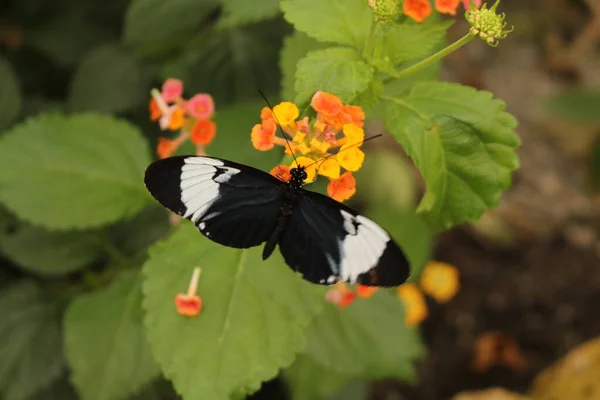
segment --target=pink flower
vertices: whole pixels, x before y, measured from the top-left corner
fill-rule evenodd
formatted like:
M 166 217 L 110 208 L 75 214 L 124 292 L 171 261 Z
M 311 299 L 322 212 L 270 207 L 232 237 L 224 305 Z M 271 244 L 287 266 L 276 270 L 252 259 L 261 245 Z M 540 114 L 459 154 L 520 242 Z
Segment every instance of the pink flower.
M 186 104 L 186 110 L 188 114 L 198 119 L 206 119 L 210 118 L 214 111 L 214 103 L 211 95 L 205 94 L 197 94 L 190 99 Z
M 466 10 L 469 10 L 470 8 L 470 0 L 463 0 L 463 3 Z M 473 1 L 478 9 L 481 5 L 482 0 L 473 0 Z
M 183 92 L 183 84 L 181 80 L 177 79 L 170 78 L 165 81 L 162 87 L 162 91 L 161 93 L 163 98 L 167 103 L 171 103 L 175 102 L 179 98 L 180 98 Z

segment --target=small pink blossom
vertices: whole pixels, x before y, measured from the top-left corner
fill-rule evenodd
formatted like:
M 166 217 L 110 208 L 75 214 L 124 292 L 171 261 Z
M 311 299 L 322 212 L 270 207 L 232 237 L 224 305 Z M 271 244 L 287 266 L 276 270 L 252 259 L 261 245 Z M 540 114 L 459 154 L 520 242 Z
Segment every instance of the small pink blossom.
M 210 118 L 214 111 L 214 103 L 211 95 L 205 94 L 198 94 L 190 98 L 187 102 L 185 106 L 188 114 L 198 119 L 206 119 Z
M 165 81 L 162 87 L 162 91 L 161 93 L 164 100 L 168 103 L 172 103 L 182 96 L 183 92 L 183 84 L 181 80 L 177 79 L 170 78 Z
M 463 0 L 463 3 L 466 10 L 469 10 L 470 8 L 470 0 Z M 473 1 L 478 9 L 481 5 L 482 0 L 473 0 Z

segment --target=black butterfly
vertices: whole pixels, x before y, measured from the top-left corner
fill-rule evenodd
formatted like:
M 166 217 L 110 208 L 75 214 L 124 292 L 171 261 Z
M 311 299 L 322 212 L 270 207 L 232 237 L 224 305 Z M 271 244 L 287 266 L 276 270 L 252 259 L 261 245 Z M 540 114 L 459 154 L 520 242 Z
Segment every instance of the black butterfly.
M 346 206 L 326 196 L 302 189 L 307 175 L 304 165 L 290 170 L 291 180 L 286 182 L 255 168 L 216 158 L 203 156 L 178 156 L 155 161 L 146 169 L 145 182 L 147 189 L 161 204 L 192 222 L 208 238 L 222 245 L 237 248 L 249 248 L 266 242 L 262 256 L 263 260 L 268 258 L 278 244 L 286 263 L 310 282 L 327 285 L 342 281 L 372 286 L 399 286 L 409 277 L 409 264 L 401 249 L 380 226 Z

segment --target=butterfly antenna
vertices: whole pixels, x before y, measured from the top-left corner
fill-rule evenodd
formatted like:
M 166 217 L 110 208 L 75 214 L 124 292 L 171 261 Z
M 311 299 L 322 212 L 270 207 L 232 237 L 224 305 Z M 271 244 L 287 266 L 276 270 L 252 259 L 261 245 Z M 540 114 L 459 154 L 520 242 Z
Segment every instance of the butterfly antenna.
M 317 163 L 320 163 L 318 167 L 317 168 L 317 174 L 315 175 L 318 175 L 318 171 L 323 164 L 324 161 L 329 158 L 338 154 L 343 151 L 348 149 L 349 148 L 359 146 L 366 142 L 380 137 L 384 135 L 382 134 L 378 134 L 363 140 L 362 142 L 358 142 L 348 146 L 342 150 L 341 150 L 336 153 L 331 154 L 313 162 L 306 167 L 304 168 L 307 168 Z
M 286 142 L 286 144 L 289 149 L 296 164 L 297 165 L 298 165 L 297 161 L 290 143 L 273 110 L 273 108 L 263 92 L 259 89 L 259 92 L 267 104 L 267 105 L 272 112 L 274 118 L 278 127 L 278 129 L 281 133 Z

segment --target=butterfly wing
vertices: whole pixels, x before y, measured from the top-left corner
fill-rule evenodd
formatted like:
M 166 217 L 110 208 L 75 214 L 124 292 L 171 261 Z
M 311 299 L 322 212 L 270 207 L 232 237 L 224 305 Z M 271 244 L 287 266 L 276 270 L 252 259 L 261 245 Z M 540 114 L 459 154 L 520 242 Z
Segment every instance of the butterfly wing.
M 303 190 L 279 242 L 280 250 L 287 264 L 293 269 L 302 273 L 304 279 L 317 284 L 332 284 L 340 281 L 371 286 L 397 286 L 405 282 L 409 275 L 410 270 L 408 261 L 403 252 L 384 229 L 374 222 L 329 197 L 316 193 Z
M 155 161 L 146 169 L 145 182 L 147 188 L 155 199 L 174 212 L 192 221 L 199 230 L 208 238 L 222 245 L 237 248 L 246 248 L 259 245 L 267 240 L 274 228 L 282 201 L 279 186 L 281 182 L 274 177 L 255 168 L 216 158 L 203 156 L 178 156 Z

